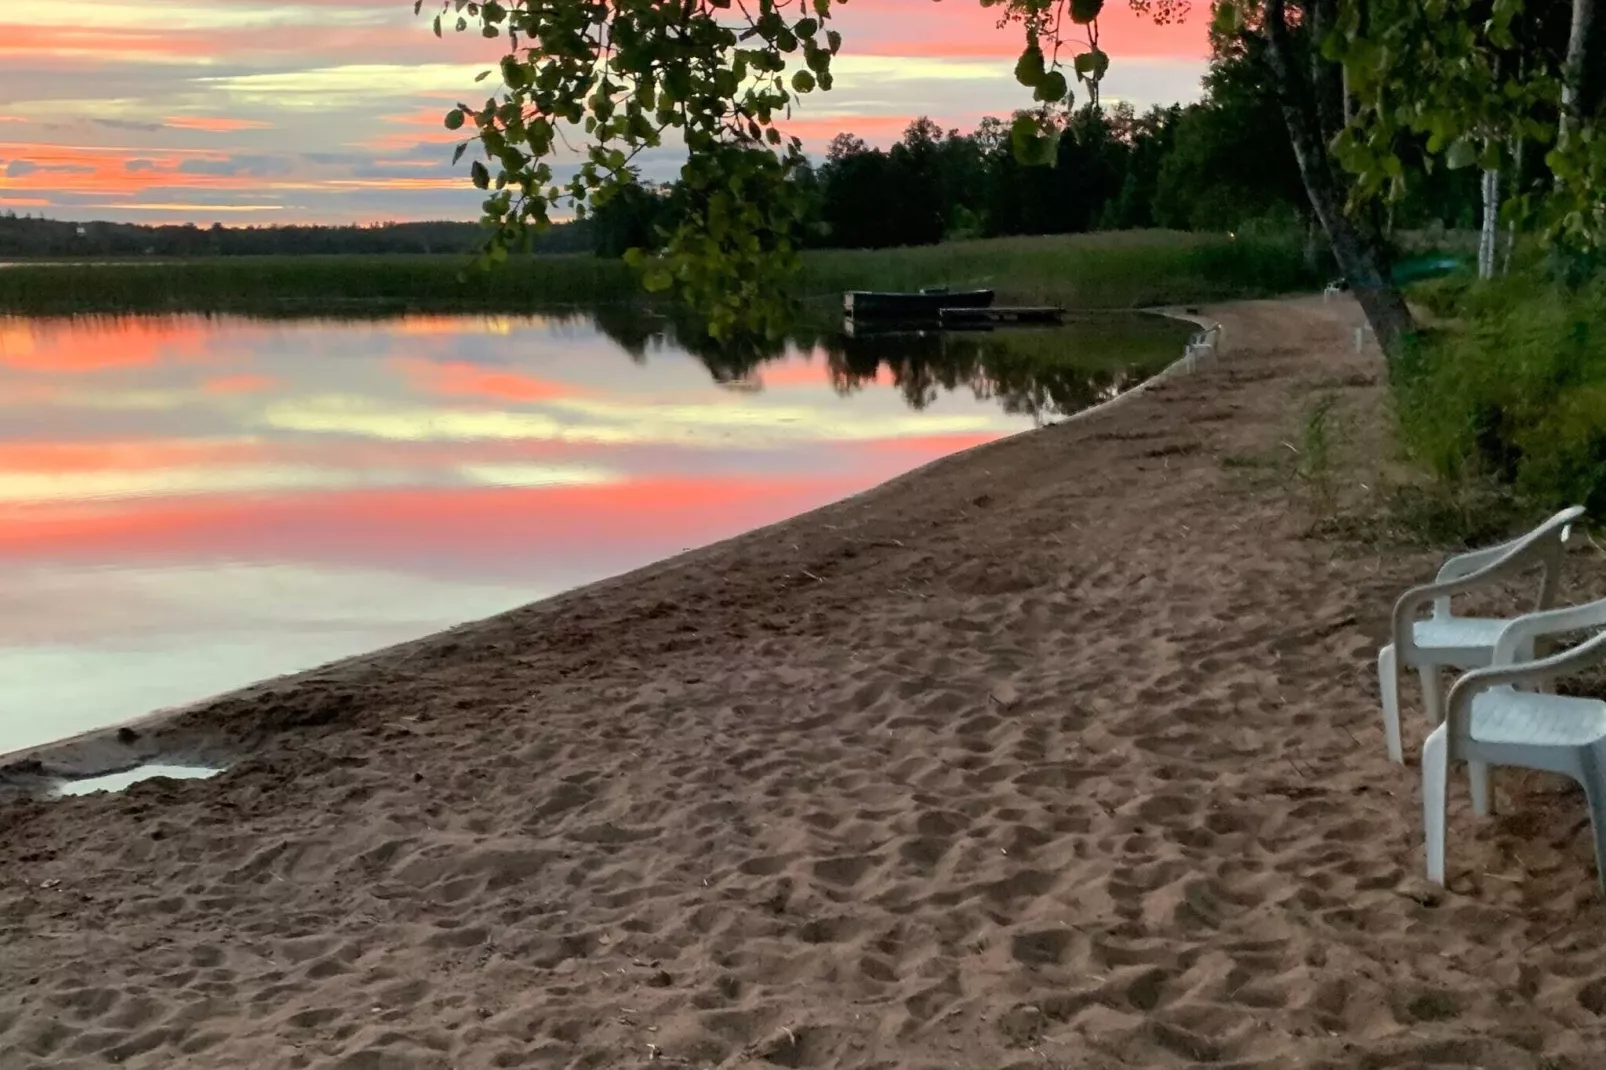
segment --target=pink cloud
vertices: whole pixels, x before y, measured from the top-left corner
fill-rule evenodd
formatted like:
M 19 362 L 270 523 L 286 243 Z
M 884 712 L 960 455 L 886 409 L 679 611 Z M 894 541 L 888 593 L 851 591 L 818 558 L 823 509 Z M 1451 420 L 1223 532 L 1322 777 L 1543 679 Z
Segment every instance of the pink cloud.
M 466 362 L 438 362 L 406 357 L 392 361 L 417 388 L 432 395 L 446 397 L 477 397 L 504 401 L 527 402 L 545 401 L 576 394 L 578 390 L 568 385 L 514 372 L 489 369 Z

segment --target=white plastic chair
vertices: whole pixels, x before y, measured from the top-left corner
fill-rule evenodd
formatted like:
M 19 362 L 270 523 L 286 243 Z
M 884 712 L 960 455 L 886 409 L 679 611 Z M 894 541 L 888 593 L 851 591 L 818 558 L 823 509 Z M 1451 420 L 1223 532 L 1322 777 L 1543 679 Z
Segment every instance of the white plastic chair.
M 1484 769 L 1491 765 L 1516 766 L 1566 775 L 1584 786 L 1596 847 L 1597 877 L 1606 893 L 1606 701 L 1542 693 L 1540 685 L 1606 659 L 1606 630 L 1560 654 L 1538 660 L 1523 656 L 1541 636 L 1606 626 L 1606 599 L 1581 606 L 1532 614 L 1512 621 L 1501 631 L 1489 666 L 1466 673 L 1450 690 L 1447 720 L 1432 731 L 1424 743 L 1422 760 L 1424 824 L 1428 880 L 1443 885 L 1445 876 L 1446 801 L 1449 762 L 1462 761 Z M 1475 813 L 1487 815 L 1492 801 L 1486 790 L 1473 798 Z
M 1450 558 L 1443 564 L 1433 583 L 1411 589 L 1399 598 L 1393 610 L 1392 642 L 1381 649 L 1378 660 L 1384 726 L 1389 756 L 1394 762 L 1404 762 L 1399 713 L 1399 667 L 1417 668 L 1421 680 L 1425 711 L 1432 725 L 1442 720 L 1439 681 L 1441 668 L 1468 670 L 1489 665 L 1496 640 L 1508 622 L 1504 619 L 1455 616 L 1451 604 L 1452 597 L 1539 566 L 1543 570 L 1536 610 L 1547 610 L 1554 604 L 1564 546 L 1572 524 L 1585 513 L 1581 506 L 1561 511 L 1525 535 L 1505 543 Z M 1418 619 L 1420 612 L 1431 604 L 1432 614 L 1427 620 Z
M 1191 334 L 1185 349 L 1186 366 L 1190 371 L 1195 368 L 1200 360 L 1209 359 L 1216 357 L 1222 332 L 1221 324 L 1217 323 L 1204 330 Z

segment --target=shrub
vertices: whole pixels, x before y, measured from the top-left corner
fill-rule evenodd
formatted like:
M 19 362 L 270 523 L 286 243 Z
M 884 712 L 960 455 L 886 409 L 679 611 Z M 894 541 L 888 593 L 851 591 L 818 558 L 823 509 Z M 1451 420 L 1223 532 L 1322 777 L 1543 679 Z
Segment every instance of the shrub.
M 1416 457 L 1448 481 L 1496 478 L 1535 503 L 1552 507 L 1583 502 L 1595 515 L 1606 515 L 1606 282 L 1571 291 L 1526 276 L 1468 288 L 1454 303 L 1462 328 L 1426 333 L 1394 368 L 1393 383 L 1404 442 Z

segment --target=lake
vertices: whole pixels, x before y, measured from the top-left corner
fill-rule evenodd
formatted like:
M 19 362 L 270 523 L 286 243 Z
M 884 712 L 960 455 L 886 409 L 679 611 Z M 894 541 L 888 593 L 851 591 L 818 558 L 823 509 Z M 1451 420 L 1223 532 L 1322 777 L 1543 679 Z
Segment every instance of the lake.
M 498 612 L 836 501 L 938 457 L 1052 420 L 1113 396 L 1178 356 L 1189 328 L 1157 317 L 1100 317 L 1049 330 L 847 336 L 835 325 L 800 334 L 760 360 L 733 361 L 679 335 L 666 319 L 623 305 L 580 315 L 415 317 L 360 321 L 158 317 L 0 320 L 0 752 L 32 746 Z

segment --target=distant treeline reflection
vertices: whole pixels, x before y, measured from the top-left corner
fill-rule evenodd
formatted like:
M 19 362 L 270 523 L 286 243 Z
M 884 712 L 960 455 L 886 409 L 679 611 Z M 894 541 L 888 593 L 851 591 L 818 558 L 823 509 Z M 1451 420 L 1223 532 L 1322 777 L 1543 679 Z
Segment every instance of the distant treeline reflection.
M 697 356 L 715 381 L 735 389 L 764 389 L 764 365 L 787 358 L 824 359 L 824 375 L 838 394 L 849 395 L 879 381 L 892 383 L 912 409 L 923 410 L 945 393 L 968 388 L 978 400 L 996 399 L 1004 411 L 1043 421 L 1077 412 L 1116 396 L 1179 357 L 1190 328 L 1172 319 L 1139 313 L 1077 315 L 1065 327 L 951 331 L 907 329 L 853 333 L 822 315 L 801 320 L 784 340 L 744 340 L 736 345 L 716 343 L 687 318 L 631 305 L 613 305 L 582 314 L 639 363 L 653 354 L 679 350 Z

